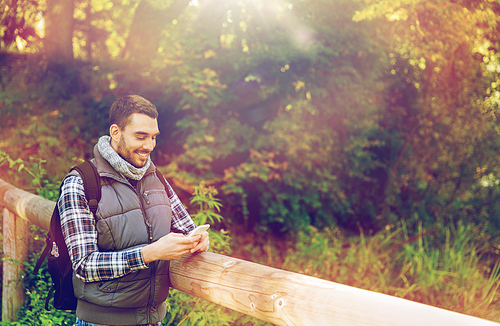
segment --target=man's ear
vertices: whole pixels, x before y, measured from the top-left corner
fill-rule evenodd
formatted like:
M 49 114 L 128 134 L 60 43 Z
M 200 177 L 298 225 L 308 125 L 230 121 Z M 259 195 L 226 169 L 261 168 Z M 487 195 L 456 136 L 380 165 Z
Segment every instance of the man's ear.
M 120 129 L 117 124 L 112 124 L 109 130 L 111 138 L 116 142 L 120 141 L 119 140 L 121 130 Z

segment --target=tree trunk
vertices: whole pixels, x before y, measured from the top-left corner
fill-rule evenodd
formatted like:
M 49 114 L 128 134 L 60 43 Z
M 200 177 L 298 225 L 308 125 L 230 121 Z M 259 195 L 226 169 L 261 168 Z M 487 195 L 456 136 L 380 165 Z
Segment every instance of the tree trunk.
M 45 15 L 45 33 L 44 44 L 45 50 L 49 63 L 58 64 L 67 64 L 72 62 L 73 58 L 73 48 L 72 41 L 74 26 L 74 21 L 73 17 L 74 9 L 74 0 L 47 0 L 47 9 Z
M 136 10 L 127 41 L 123 56 L 125 60 L 130 60 L 136 63 L 142 64 L 146 64 L 150 62 L 158 51 L 159 43 L 162 36 L 161 33 L 165 26 L 177 17 L 188 5 L 191 0 L 175 0 L 167 9 L 158 9 L 147 0 L 143 0 L 139 4 Z

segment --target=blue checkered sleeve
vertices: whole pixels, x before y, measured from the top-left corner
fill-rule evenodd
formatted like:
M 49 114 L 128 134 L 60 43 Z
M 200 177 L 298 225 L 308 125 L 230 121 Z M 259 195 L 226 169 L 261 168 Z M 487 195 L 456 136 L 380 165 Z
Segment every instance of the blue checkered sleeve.
M 61 190 L 61 195 L 57 203 L 60 214 L 62 230 L 74 270 L 77 276 L 85 282 L 90 282 L 113 279 L 127 274 L 134 271 L 147 268 L 142 256 L 142 248 L 135 248 L 118 252 L 100 252 L 97 245 L 97 232 L 93 215 L 88 206 L 84 191 L 83 182 L 79 176 L 69 176 L 64 181 Z
M 171 202 L 172 214 L 172 231 L 174 232 L 186 234 L 193 230 L 196 226 L 186 209 L 173 189 L 170 185 L 165 179 L 167 186 L 166 190 L 168 195 Z

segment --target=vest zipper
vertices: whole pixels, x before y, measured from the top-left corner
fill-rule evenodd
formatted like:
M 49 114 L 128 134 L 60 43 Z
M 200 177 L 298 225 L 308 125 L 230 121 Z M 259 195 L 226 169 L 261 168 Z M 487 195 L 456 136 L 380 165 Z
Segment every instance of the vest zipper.
M 155 293 L 155 289 L 156 267 L 156 262 L 152 262 L 151 265 L 150 289 L 150 294 L 148 302 L 147 311 L 147 324 L 151 324 L 151 306 L 152 306 Z M 148 238 L 148 243 L 153 243 L 152 227 L 147 218 L 145 210 L 142 201 L 141 203 L 141 208 L 146 226 L 147 226 Z M 142 193 L 145 203 L 149 205 L 150 203 L 148 196 L 148 192 L 147 190 Z
M 148 324 L 151 324 L 151 307 L 153 303 L 153 300 L 155 292 L 155 280 L 154 282 L 156 275 L 156 262 L 153 262 L 152 269 L 152 276 L 150 279 L 150 296 L 148 306 L 148 315 L 147 313 L 148 319 Z
M 150 202 L 148 198 L 149 193 L 147 190 L 143 192 L 143 196 L 146 203 L 147 204 L 148 204 L 149 206 Z
M 152 234 L 152 226 L 147 219 L 145 211 L 141 202 L 141 208 L 144 218 L 145 223 L 147 227 L 148 239 L 148 243 L 152 243 L 153 239 Z M 144 190 L 143 195 L 144 199 L 146 203 L 146 204 L 150 204 L 148 197 L 148 192 Z
M 151 324 L 151 307 L 153 303 L 154 293 L 155 295 L 155 289 L 154 284 L 155 286 L 156 270 L 156 262 L 152 262 L 150 284 L 150 295 L 147 310 L 147 324 Z M 148 240 L 148 244 L 152 243 L 153 239 L 152 232 L 152 226 L 147 219 L 147 218 L 143 203 L 144 202 L 140 201 L 141 210 L 142 212 L 144 221 L 147 228 Z M 148 205 L 150 203 L 148 197 L 148 192 L 145 191 L 141 194 L 145 201 Z M 130 182 L 127 182 L 128 184 L 133 190 L 139 198 L 141 197 L 138 189 L 130 184 Z M 145 175 L 143 178 L 147 176 Z

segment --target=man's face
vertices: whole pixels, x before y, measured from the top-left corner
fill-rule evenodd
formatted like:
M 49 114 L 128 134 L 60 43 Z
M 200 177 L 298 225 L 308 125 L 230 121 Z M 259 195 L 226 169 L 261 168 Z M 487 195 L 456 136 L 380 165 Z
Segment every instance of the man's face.
M 131 115 L 131 120 L 122 130 L 116 125 L 112 125 L 110 128 L 110 133 L 112 138 L 111 145 L 119 155 L 135 167 L 140 168 L 146 164 L 148 156 L 156 146 L 156 139 L 159 134 L 157 120 L 144 114 L 135 113 Z

